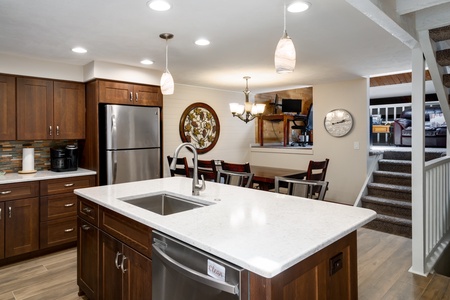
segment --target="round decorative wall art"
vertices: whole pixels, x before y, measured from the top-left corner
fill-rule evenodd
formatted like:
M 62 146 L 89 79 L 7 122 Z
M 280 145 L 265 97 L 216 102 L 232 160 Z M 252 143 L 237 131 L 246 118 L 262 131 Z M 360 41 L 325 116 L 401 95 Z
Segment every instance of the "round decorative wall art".
M 180 136 L 183 142 L 191 142 L 196 148 L 198 153 L 201 154 L 206 153 L 214 147 L 219 137 L 220 131 L 220 125 L 219 120 L 214 110 L 208 105 L 204 103 L 197 102 L 197 103 L 192 104 L 185 109 L 180 120 L 179 128 Z

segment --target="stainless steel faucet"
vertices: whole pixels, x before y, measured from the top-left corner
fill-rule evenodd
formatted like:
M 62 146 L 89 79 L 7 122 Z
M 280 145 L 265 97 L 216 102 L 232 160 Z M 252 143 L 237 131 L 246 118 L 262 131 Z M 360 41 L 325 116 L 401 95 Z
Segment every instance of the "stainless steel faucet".
M 180 144 L 175 150 L 170 168 L 171 170 L 175 170 L 176 168 L 176 163 L 179 153 L 180 150 L 184 147 L 191 149 L 194 155 L 194 166 L 192 184 L 192 195 L 198 196 L 199 195 L 199 191 L 201 191 L 205 190 L 206 186 L 205 182 L 204 177 L 205 176 L 201 175 L 202 182 L 201 184 L 199 183 L 198 172 L 198 154 L 196 148 L 190 143 L 185 142 L 185 143 Z

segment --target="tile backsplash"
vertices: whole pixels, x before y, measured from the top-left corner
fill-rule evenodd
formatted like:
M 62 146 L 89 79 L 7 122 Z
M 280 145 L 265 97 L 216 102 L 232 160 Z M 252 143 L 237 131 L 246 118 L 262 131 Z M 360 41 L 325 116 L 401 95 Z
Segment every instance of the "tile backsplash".
M 0 141 L 0 171 L 4 171 L 8 173 L 16 173 L 22 170 L 22 158 L 23 148 L 34 148 L 34 156 L 35 170 L 41 171 L 44 170 L 49 170 L 51 165 L 50 158 L 50 148 L 57 147 L 64 147 L 69 144 L 73 144 L 78 145 L 76 140 L 41 140 L 39 141 Z

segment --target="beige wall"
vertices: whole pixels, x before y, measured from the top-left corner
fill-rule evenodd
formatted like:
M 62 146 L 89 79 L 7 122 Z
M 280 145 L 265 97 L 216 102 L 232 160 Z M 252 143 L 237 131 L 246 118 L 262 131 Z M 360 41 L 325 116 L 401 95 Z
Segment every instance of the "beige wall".
M 322 160 L 326 158 L 330 159 L 327 175 L 327 180 L 331 183 L 325 199 L 342 203 L 353 204 L 366 178 L 369 146 L 368 101 L 368 79 L 363 79 L 328 84 L 314 85 L 313 90 L 314 116 L 314 144 L 312 153 L 306 154 L 302 151 L 296 153 L 292 150 L 287 153 L 252 152 L 250 162 L 254 164 L 286 168 L 306 169 L 308 164 L 309 160 Z M 327 112 L 338 107 L 348 110 L 352 114 L 354 121 L 354 127 L 348 135 L 340 138 L 333 137 L 326 132 L 323 125 L 324 118 Z M 354 143 L 359 143 L 359 150 L 354 149 Z

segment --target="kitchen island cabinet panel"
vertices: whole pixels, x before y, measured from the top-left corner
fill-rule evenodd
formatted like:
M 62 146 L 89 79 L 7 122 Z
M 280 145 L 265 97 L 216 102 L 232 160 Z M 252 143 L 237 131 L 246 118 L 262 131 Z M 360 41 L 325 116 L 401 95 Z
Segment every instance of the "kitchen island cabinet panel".
M 79 295 L 85 294 L 90 300 L 100 299 L 99 296 L 99 229 L 81 218 L 78 218 L 78 228 L 77 251 L 77 283 L 80 289 Z
M 105 233 L 101 233 L 100 268 L 100 284 L 101 288 L 100 299 L 122 299 L 126 300 L 139 299 L 151 299 L 151 286 L 152 282 L 151 271 L 151 260 L 116 239 Z
M 4 231 L 5 225 L 5 207 L 3 202 L 0 202 L 0 259 L 3 259 L 4 257 L 5 236 L 5 229 Z
M 15 77 L 6 75 L 0 75 L 0 140 L 16 140 L 16 110 Z

